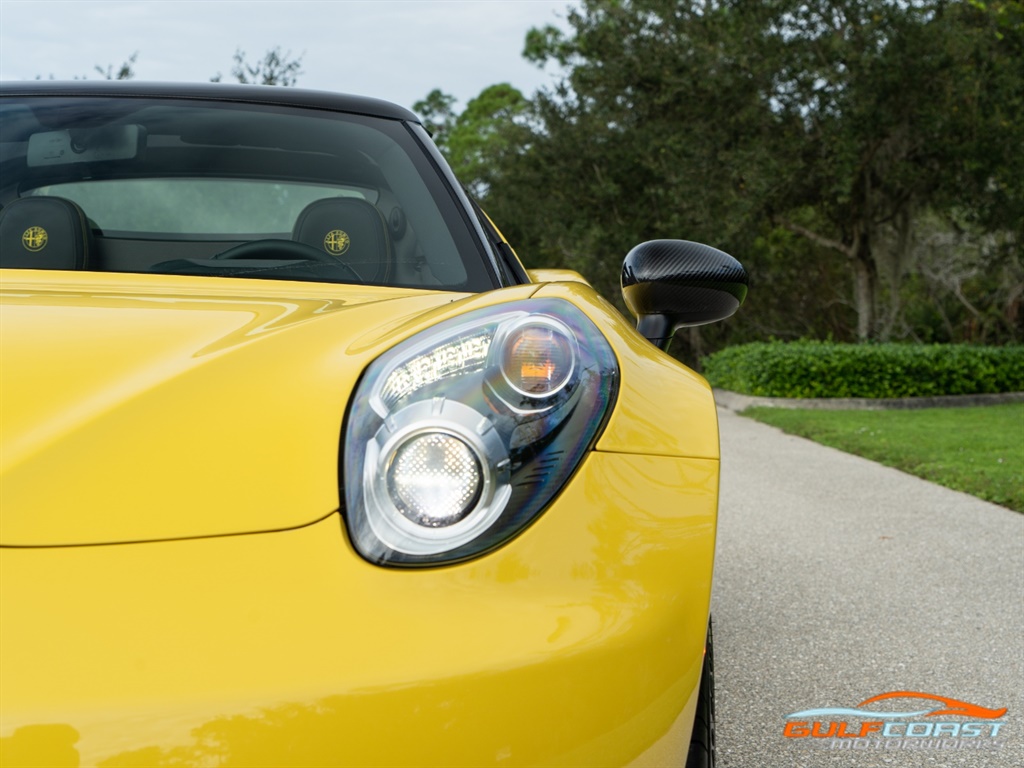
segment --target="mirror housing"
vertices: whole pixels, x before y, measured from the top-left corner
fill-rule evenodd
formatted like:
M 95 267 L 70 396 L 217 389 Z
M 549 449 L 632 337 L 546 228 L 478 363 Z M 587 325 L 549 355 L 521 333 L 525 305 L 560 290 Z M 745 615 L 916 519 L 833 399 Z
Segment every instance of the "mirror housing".
M 662 350 L 667 349 L 676 328 L 712 323 L 727 318 L 735 312 L 746 297 L 749 281 L 743 266 L 728 254 L 703 244 L 679 240 L 654 240 L 637 245 L 625 256 L 621 276 L 621 286 L 626 305 L 637 318 L 637 330 Z

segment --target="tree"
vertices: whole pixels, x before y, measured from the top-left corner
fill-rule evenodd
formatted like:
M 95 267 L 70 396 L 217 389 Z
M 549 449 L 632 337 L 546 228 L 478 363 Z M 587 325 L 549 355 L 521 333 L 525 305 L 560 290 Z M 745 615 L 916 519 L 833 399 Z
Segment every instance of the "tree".
M 109 65 L 104 69 L 98 65 L 94 66 L 95 71 L 108 80 L 132 80 L 135 76 L 134 66 L 138 56 L 137 50 L 123 62 L 115 72 L 113 65 Z
M 984 12 L 965 4 L 938 2 L 895 3 L 888 0 L 822 0 L 794 4 L 775 22 L 778 76 L 771 96 L 781 117 L 790 123 L 803 123 L 803 130 L 794 134 L 804 146 L 789 169 L 779 201 L 772 206 L 774 220 L 822 247 L 845 256 L 853 268 L 858 339 L 889 335 L 899 313 L 900 282 L 910 266 L 915 218 L 930 207 L 965 207 L 1008 223 L 1008 210 L 997 214 L 995 199 L 1016 185 L 1009 175 L 1021 148 L 1019 55 L 1010 40 L 990 33 Z M 880 277 L 888 283 L 889 311 L 885 322 L 880 322 L 878 295 Z
M 94 65 L 94 70 L 106 80 L 132 80 L 135 76 L 134 66 L 138 56 L 137 50 L 130 56 L 115 70 L 114 65 L 107 65 L 106 69 L 98 65 Z M 75 80 L 82 79 L 82 80 L 89 79 L 85 76 L 73 76 Z M 51 72 L 48 77 L 49 80 L 55 80 L 54 76 Z M 41 75 L 36 75 L 35 80 L 39 80 L 43 79 Z
M 764 192 L 756 186 L 773 174 L 757 170 L 774 162 L 770 149 L 774 121 L 761 95 L 770 84 L 769 75 L 748 44 L 762 26 L 761 4 L 676 2 L 671 0 L 589 1 L 569 12 L 570 35 L 548 27 L 527 36 L 526 57 L 539 64 L 554 60 L 566 68 L 566 77 L 556 88 L 536 94 L 527 123 L 532 127 L 528 150 L 511 159 L 487 200 L 529 262 L 567 265 L 581 271 L 609 298 L 617 298 L 620 264 L 629 248 L 647 239 L 670 237 L 704 241 L 728 251 L 747 251 L 760 232 L 748 209 Z
M 925 236 L 930 215 L 966 220 L 984 233 L 1009 232 L 984 258 L 1005 258 L 1007 249 L 1022 252 L 1024 124 L 1020 2 L 963 3 L 941 0 L 775 0 L 758 4 L 733 0 L 586 0 L 568 15 L 568 35 L 550 27 L 529 33 L 525 56 L 538 63 L 556 61 L 566 69 L 563 82 L 533 99 L 531 135 L 490 192 L 488 203 L 515 236 L 525 233 L 527 258 L 578 266 L 607 292 L 616 292 L 618 262 L 629 245 L 657 236 L 702 240 L 734 253 L 753 265 L 754 302 L 759 281 L 773 282 L 769 269 L 814 276 L 815 298 L 785 294 L 767 298 L 774 318 L 800 304 L 805 314 L 791 317 L 782 331 L 821 332 L 818 317 L 833 316 L 839 338 L 848 333 L 863 340 L 901 333 L 914 336 L 905 319 L 905 277 L 920 270 L 916 240 Z M 973 284 L 988 297 L 1018 295 L 1013 270 L 1003 271 L 1007 283 L 996 292 Z M 729 323 L 735 328 L 751 323 L 744 315 Z M 914 301 L 931 300 L 918 290 L 909 294 Z M 851 297 L 837 305 L 838 287 Z M 818 267 L 826 259 L 841 267 Z
M 266 51 L 263 58 L 254 63 L 249 63 L 243 50 L 237 49 L 233 57 L 234 63 L 230 74 L 238 83 L 245 84 L 292 86 L 296 85 L 299 76 L 303 74 L 301 67 L 304 53 L 294 58 L 291 51 L 283 52 L 279 46 Z M 222 76 L 219 72 L 211 78 L 211 82 L 222 82 Z
M 503 168 L 518 159 L 519 151 L 529 142 L 529 133 L 525 121 L 529 105 L 522 93 L 507 83 L 486 87 L 479 95 L 468 102 L 466 108 L 456 119 L 447 141 L 448 156 L 457 174 L 477 197 L 484 198 L 493 184 L 498 182 Z
M 446 152 L 448 148 L 448 139 L 455 125 L 457 114 L 454 109 L 456 98 L 437 89 L 433 89 L 423 100 L 418 101 L 413 105 L 413 109 L 421 118 L 425 127 L 430 133 L 434 141 L 442 152 Z
M 425 99 L 415 103 L 413 109 L 420 115 L 438 147 L 446 157 L 457 176 L 477 198 L 483 199 L 503 168 L 510 164 L 507 154 L 517 155 L 528 141 L 529 131 L 525 123 L 531 105 L 522 93 L 505 82 L 487 87 L 467 103 L 466 109 L 458 113 L 454 110 L 455 98 L 435 88 Z

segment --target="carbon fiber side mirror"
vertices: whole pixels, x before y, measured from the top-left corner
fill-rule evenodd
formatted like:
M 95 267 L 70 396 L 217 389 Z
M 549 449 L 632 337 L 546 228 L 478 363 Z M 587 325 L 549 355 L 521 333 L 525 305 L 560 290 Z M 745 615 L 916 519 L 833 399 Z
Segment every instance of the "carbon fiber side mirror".
M 679 240 L 652 240 L 634 247 L 625 257 L 621 275 L 621 285 L 626 305 L 637 318 L 638 331 L 661 349 L 666 349 L 676 329 L 719 321 L 732 315 L 744 300 L 748 289 L 748 276 L 742 265 L 728 254 L 703 244 Z

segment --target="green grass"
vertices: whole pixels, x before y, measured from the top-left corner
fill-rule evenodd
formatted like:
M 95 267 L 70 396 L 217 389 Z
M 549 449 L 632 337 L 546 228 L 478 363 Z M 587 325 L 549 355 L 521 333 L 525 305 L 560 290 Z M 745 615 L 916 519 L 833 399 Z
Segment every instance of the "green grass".
M 888 465 L 925 479 L 1024 513 L 1024 403 L 999 406 L 876 411 L 845 411 L 795 410 L 761 407 L 748 408 L 742 414 L 792 433 Z

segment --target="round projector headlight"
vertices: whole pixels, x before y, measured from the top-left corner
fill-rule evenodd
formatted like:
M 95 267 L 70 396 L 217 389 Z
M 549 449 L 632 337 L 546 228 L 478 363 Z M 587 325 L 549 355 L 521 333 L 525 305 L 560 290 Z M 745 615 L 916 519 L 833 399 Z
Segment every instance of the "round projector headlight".
M 408 519 L 420 525 L 432 528 L 447 527 L 460 521 L 472 511 L 480 495 L 483 482 L 481 465 L 475 454 L 466 443 L 454 436 L 441 432 L 430 432 L 414 436 L 396 449 L 387 471 L 388 490 L 395 507 Z

